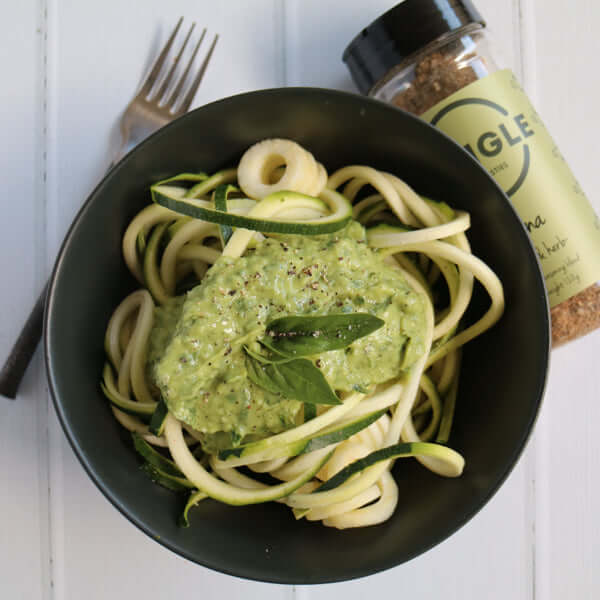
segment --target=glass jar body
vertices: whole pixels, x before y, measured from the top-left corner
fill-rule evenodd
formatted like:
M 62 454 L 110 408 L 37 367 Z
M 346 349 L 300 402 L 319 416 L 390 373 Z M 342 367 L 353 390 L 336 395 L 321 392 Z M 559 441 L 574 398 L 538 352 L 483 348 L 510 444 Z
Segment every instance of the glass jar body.
M 441 36 L 388 71 L 384 77 L 376 83 L 370 91 L 369 96 L 394 105 L 419 117 L 456 92 L 498 70 L 490 45 L 489 35 L 482 25 L 473 23 L 451 33 Z M 600 282 L 597 282 L 557 304 L 551 307 L 552 343 L 556 347 L 600 328 Z

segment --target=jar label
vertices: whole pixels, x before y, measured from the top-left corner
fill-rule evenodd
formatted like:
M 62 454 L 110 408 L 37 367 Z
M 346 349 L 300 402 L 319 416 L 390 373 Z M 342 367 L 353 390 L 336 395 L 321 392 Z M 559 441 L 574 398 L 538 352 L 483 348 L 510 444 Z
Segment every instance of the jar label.
M 528 230 L 538 255 L 545 278 L 550 305 L 554 307 L 600 280 L 600 221 L 543 123 L 512 72 L 508 70 L 498 71 L 459 90 L 420 116 L 436 126 L 470 151 L 495 179 L 508 196 Z

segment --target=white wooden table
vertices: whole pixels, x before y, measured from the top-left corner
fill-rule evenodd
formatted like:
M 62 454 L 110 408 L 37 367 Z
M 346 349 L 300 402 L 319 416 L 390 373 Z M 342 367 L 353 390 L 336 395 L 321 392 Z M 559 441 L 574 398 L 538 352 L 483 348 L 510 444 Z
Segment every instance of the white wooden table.
M 362 580 L 329 586 L 297 587 L 254 583 L 215 573 L 178 557 L 140 533 L 106 501 L 87 477 L 64 438 L 49 400 L 41 354 L 37 354 L 15 403 L 0 398 L 0 599 L 57 600 L 187 597 L 216 598 L 325 598 L 402 597 L 418 600 L 438 597 L 461 600 L 589 599 L 600 597 L 600 457 L 598 429 L 600 418 L 598 362 L 600 332 L 554 352 L 546 396 L 533 439 L 509 479 L 487 506 L 453 537 L 410 563 Z M 393 4 L 393 0 L 170 0 L 79 2 L 75 0 L 21 0 L 4 4 L 0 56 L 2 71 L 0 125 L 0 171 L 3 183 L 0 246 L 0 362 L 4 357 L 48 274 L 62 238 L 77 209 L 106 169 L 119 115 L 136 88 L 142 72 L 180 15 L 195 19 L 222 37 L 196 101 L 198 105 L 242 91 L 278 86 L 309 85 L 355 90 L 340 57 L 345 44 L 365 25 Z M 594 0 L 477 0 L 477 4 L 495 34 L 495 45 L 525 86 L 595 206 L 600 212 L 599 107 L 600 4 Z

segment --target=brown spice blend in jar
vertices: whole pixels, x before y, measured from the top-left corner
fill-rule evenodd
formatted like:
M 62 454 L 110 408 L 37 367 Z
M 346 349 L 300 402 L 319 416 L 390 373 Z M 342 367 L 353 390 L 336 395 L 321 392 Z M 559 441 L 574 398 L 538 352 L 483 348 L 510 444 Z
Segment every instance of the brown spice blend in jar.
M 556 347 L 596 330 L 600 327 L 600 284 L 594 284 L 586 289 L 551 309 L 552 333 L 552 346 Z
M 600 276 L 600 253 L 600 233 L 589 226 L 590 221 L 599 222 L 566 165 L 550 164 L 544 154 L 548 146 L 555 149 L 551 152 L 565 162 L 550 137 L 546 139 L 546 147 L 539 146 L 537 155 L 534 141 L 542 138 L 541 130 L 547 131 L 541 122 L 531 125 L 538 116 L 513 76 L 503 78 L 505 88 L 489 88 L 501 93 L 482 102 L 510 109 L 511 88 L 520 90 L 522 97 L 515 105 L 515 116 L 529 122 L 521 130 L 513 128 L 516 121 L 503 123 L 497 112 L 491 111 L 488 122 L 482 124 L 482 132 L 491 139 L 500 124 L 508 136 L 497 135 L 493 146 L 479 146 L 470 139 L 467 147 L 498 181 L 514 203 L 517 197 L 521 207 L 527 204 L 528 212 L 552 215 L 550 246 L 554 241 L 554 236 L 568 238 L 573 247 L 563 254 L 560 265 L 553 263 L 540 251 L 546 239 L 542 240 L 528 227 L 544 270 L 551 307 L 552 345 L 556 347 L 600 328 L 600 283 L 589 284 Z M 491 52 L 484 21 L 469 0 L 404 0 L 365 28 L 347 47 L 343 57 L 360 91 L 427 120 L 461 143 L 466 142 L 432 116 L 456 100 L 453 96 L 468 86 L 484 85 L 478 81 L 502 77 Z M 511 193 L 513 186 L 505 186 L 501 179 L 511 162 L 503 153 L 520 136 L 533 135 L 534 130 L 538 135 L 527 140 L 530 149 L 532 163 L 543 164 L 535 184 L 540 183 L 539 192 L 525 199 Z M 578 230 L 563 231 L 560 204 L 579 217 Z M 585 262 L 582 270 L 569 271 L 572 264 Z M 554 174 L 562 168 L 561 180 Z M 586 239 L 585 245 L 577 245 L 579 239 Z M 530 112 L 522 110 L 525 102 Z M 460 102 L 467 104 L 467 100 L 462 96 Z M 529 217 L 520 213 L 526 223 Z M 512 124 L 514 133 L 507 133 Z M 567 275 L 560 276 L 561 268 Z
M 458 66 L 454 54 L 434 52 L 416 64 L 413 83 L 393 98 L 393 103 L 400 108 L 415 115 L 419 116 L 426 111 L 455 92 L 478 79 L 473 69 L 468 66 L 464 67 Z

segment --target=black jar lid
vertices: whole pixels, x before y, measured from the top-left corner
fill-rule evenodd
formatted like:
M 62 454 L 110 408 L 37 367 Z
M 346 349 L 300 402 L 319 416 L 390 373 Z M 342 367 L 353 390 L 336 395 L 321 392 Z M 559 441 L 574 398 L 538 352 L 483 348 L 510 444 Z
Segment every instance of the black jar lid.
M 342 57 L 361 93 L 368 93 L 375 84 L 392 68 L 409 56 L 444 34 L 455 31 L 469 24 L 476 23 L 485 25 L 484 20 L 469 0 L 406 0 L 386 12 L 359 33 L 345 50 Z

